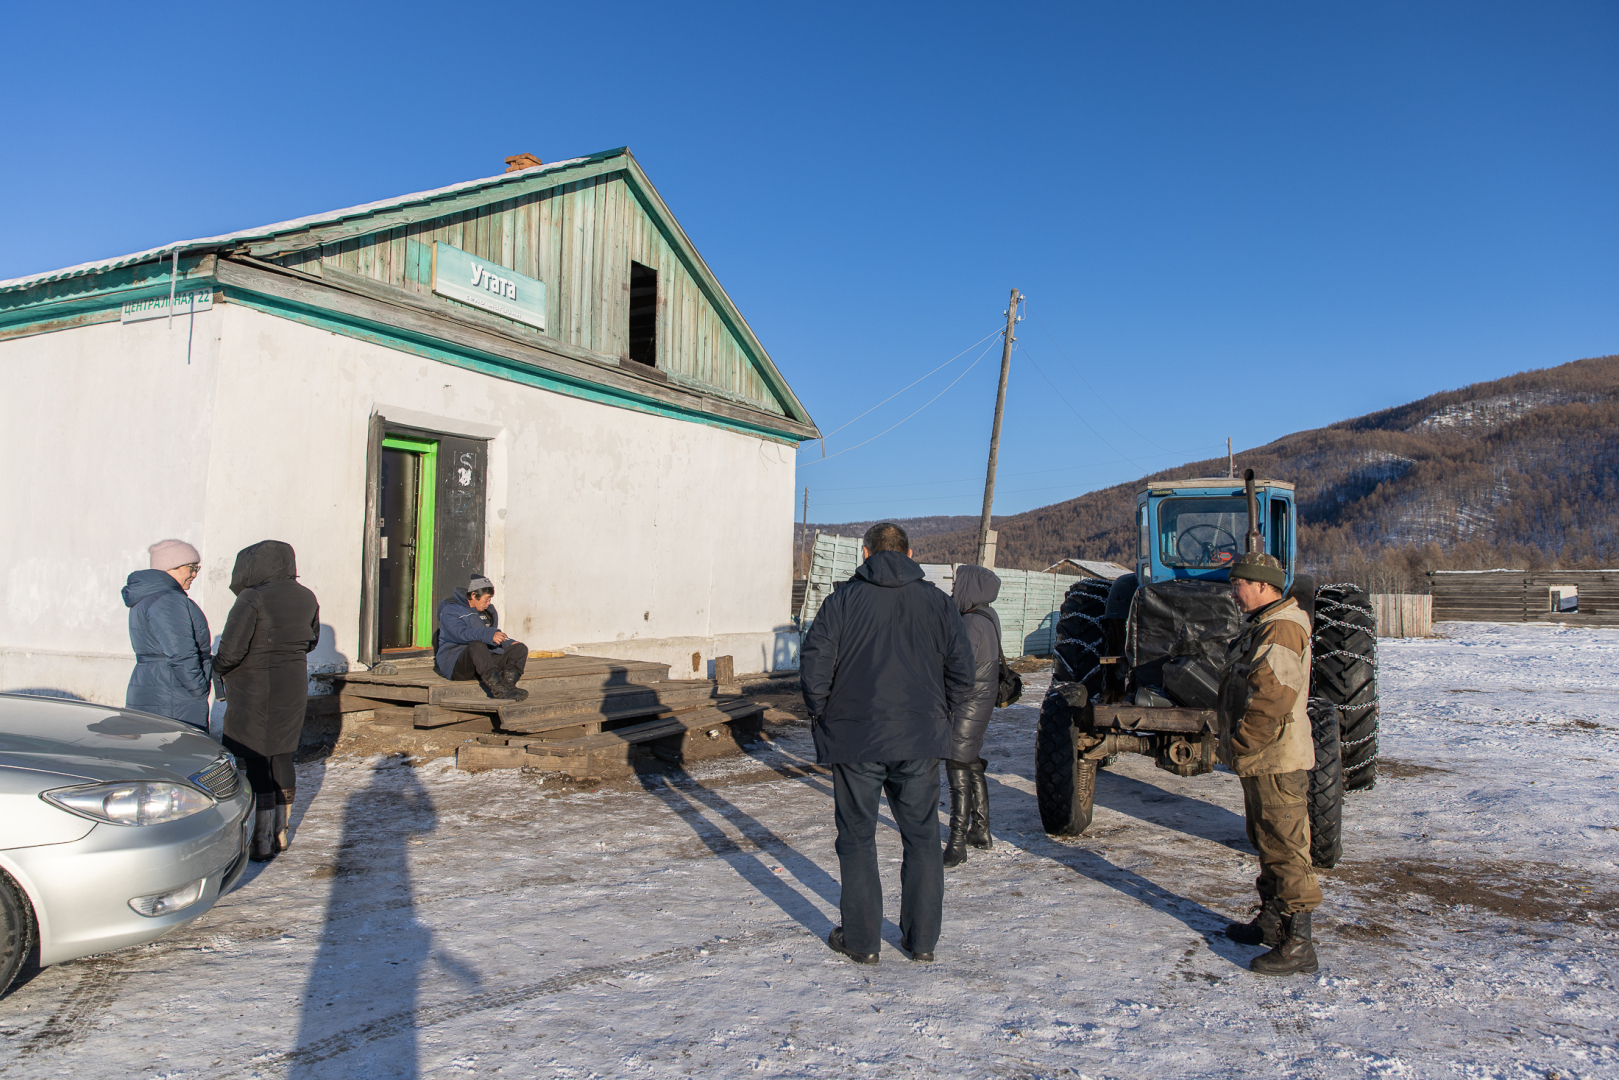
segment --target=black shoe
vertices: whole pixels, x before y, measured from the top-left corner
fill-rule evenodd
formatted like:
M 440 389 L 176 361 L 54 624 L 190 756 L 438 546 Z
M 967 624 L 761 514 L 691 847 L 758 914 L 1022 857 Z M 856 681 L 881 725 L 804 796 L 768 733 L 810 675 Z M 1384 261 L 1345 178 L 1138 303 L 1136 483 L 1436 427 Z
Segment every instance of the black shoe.
M 1299 912 L 1282 916 L 1285 939 L 1268 952 L 1254 958 L 1250 963 L 1250 970 L 1265 975 L 1286 976 L 1298 973 L 1313 974 L 1319 972 L 1319 965 L 1313 945 L 1310 912 Z
M 966 834 L 970 803 L 970 767 L 947 760 L 945 764 L 951 802 L 950 807 L 949 834 L 943 857 L 943 865 L 947 868 L 952 868 L 966 861 Z
M 843 928 L 839 926 L 832 929 L 827 940 L 829 947 L 834 951 L 844 955 L 856 963 L 874 965 L 879 963 L 879 953 L 859 953 L 851 950 L 845 946 L 843 936 Z
M 993 845 L 988 816 L 988 795 L 986 774 L 987 760 L 980 758 L 968 767 L 969 779 L 970 808 L 965 842 L 970 846 L 985 850 L 991 849 Z
M 902 948 L 908 953 L 911 960 L 915 962 L 933 963 L 935 959 L 934 953 L 930 951 L 926 952 L 918 952 L 912 949 L 909 944 L 902 941 Z
M 1282 916 L 1279 902 L 1273 897 L 1264 897 L 1254 919 L 1247 923 L 1232 922 L 1224 930 L 1225 936 L 1240 944 L 1273 947 L 1280 945 L 1283 941 Z

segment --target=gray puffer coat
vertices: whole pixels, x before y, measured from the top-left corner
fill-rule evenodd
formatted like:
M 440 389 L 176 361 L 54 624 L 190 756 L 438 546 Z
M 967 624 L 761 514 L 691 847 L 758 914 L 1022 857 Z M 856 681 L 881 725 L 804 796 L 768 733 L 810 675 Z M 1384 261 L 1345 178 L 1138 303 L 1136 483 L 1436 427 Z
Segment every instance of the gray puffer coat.
M 160 715 L 208 730 L 208 696 L 213 673 L 210 630 L 205 615 L 167 571 L 148 569 L 131 573 L 121 595 L 129 611 L 129 634 L 137 660 L 126 690 L 126 707 Z
M 964 564 L 956 568 L 952 597 L 963 619 L 974 656 L 974 686 L 953 713 L 950 760 L 960 763 L 973 763 L 980 758 L 983 741 L 998 693 L 1001 628 L 998 615 L 989 605 L 998 597 L 1001 581 L 993 572 L 981 566 Z

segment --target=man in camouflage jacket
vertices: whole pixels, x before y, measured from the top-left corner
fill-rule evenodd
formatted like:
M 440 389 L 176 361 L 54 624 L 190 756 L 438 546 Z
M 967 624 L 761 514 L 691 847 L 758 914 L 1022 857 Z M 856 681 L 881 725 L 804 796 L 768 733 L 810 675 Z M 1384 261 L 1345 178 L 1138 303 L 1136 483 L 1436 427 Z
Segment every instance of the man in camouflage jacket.
M 1324 899 L 1311 863 L 1308 809 L 1308 771 L 1314 767 L 1314 747 L 1307 707 L 1311 663 L 1310 622 L 1294 600 L 1283 595 L 1286 573 L 1274 556 L 1250 552 L 1236 559 L 1230 571 L 1233 598 L 1247 614 L 1246 627 L 1230 647 L 1221 688 L 1219 760 L 1238 774 L 1244 794 L 1248 836 L 1258 852 L 1262 871 L 1255 883 L 1261 900 L 1259 915 L 1250 923 L 1232 923 L 1225 933 L 1238 942 L 1271 946 L 1270 951 L 1251 960 L 1250 969 L 1262 974 L 1285 975 L 1319 970 L 1311 935 L 1311 913 Z

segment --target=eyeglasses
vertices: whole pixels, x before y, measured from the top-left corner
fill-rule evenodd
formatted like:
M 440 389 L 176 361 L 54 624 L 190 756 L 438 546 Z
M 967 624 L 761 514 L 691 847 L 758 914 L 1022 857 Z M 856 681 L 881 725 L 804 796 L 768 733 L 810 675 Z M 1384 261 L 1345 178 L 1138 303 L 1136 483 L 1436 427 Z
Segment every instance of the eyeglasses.
M 188 564 L 183 564 L 175 569 L 190 570 L 194 573 L 200 573 L 200 563 L 190 563 Z

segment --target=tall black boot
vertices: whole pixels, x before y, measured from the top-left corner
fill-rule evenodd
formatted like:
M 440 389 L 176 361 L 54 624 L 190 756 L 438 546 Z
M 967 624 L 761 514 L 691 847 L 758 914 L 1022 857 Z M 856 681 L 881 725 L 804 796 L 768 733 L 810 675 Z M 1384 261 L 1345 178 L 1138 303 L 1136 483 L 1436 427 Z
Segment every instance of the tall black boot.
M 1310 912 L 1297 912 L 1282 916 L 1284 940 L 1268 952 L 1254 958 L 1249 965 L 1251 970 L 1260 974 L 1284 976 L 1300 973 L 1314 974 L 1320 970 L 1313 944 Z
M 1253 920 L 1247 923 L 1232 922 L 1224 930 L 1225 936 L 1241 944 L 1250 945 L 1263 945 L 1272 949 L 1283 942 L 1281 905 L 1275 897 L 1262 896 L 1259 911 Z
M 969 766 L 970 782 L 970 810 L 966 840 L 970 846 L 985 850 L 993 847 L 988 814 L 988 795 L 986 774 L 987 760 L 980 758 Z
M 970 807 L 970 767 L 947 759 L 945 766 L 951 802 L 948 839 L 943 856 L 944 866 L 948 868 L 961 864 L 966 858 L 966 836 Z

